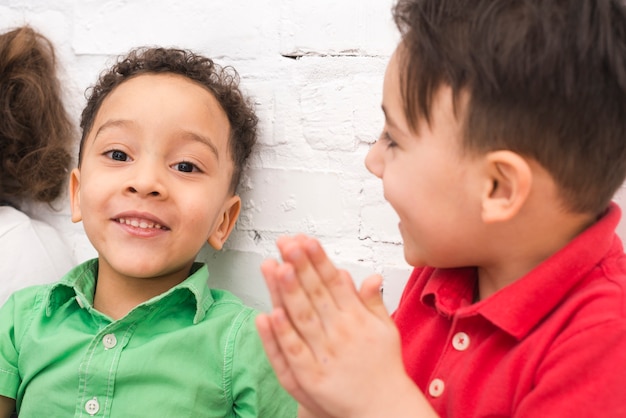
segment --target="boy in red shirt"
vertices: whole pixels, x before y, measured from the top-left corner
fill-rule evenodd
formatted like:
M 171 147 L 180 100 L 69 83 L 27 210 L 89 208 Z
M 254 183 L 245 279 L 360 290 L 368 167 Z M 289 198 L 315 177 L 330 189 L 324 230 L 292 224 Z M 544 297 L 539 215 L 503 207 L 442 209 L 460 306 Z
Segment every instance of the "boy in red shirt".
M 367 168 L 383 182 L 384 194 L 399 216 L 406 260 L 415 268 L 392 320 L 387 314 L 378 293 L 381 277 L 371 276 L 357 293 L 348 274 L 333 267 L 316 240 L 302 236 L 281 238 L 278 244 L 284 263 L 269 259 L 262 266 L 276 309 L 256 321 L 264 346 L 282 384 L 301 403 L 301 416 L 345 417 L 506 416 L 554 417 L 559 416 L 626 416 L 626 256 L 615 232 L 621 210 L 610 200 L 626 178 L 626 6 L 619 0 L 399 0 L 393 14 L 403 38 L 388 65 L 383 88 L 384 131 L 365 159 Z

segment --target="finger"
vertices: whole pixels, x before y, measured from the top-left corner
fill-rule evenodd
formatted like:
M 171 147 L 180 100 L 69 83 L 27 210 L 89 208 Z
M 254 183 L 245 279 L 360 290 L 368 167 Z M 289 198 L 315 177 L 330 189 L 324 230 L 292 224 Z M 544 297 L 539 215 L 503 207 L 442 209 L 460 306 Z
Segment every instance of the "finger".
M 280 263 L 274 259 L 267 259 L 261 265 L 261 270 L 270 294 L 271 301 L 274 307 L 284 306 L 280 298 L 280 294 L 277 289 L 276 278 L 276 270 Z M 276 244 L 282 256 L 283 249 L 292 243 L 300 241 L 306 237 L 304 234 L 299 234 L 294 237 L 285 235 L 281 236 L 277 239 Z
M 279 264 L 277 260 L 273 259 L 264 260 L 260 267 L 265 280 L 273 307 L 279 307 L 284 306 L 280 296 L 280 292 L 278 291 L 276 274 Z
M 271 322 L 269 315 L 263 314 L 259 314 L 255 319 L 255 324 L 267 357 L 274 370 L 277 377 L 286 390 L 290 391 L 290 392 L 296 389 L 296 382 L 292 375 L 291 371 L 273 332 Z
M 255 320 L 256 326 L 264 349 L 267 357 L 280 384 L 299 402 L 310 407 L 314 407 L 314 402 L 306 393 L 298 382 L 293 370 L 289 366 L 287 360 L 281 350 L 272 327 L 272 323 L 269 315 L 259 314 Z
M 310 383 L 310 379 L 318 374 L 318 363 L 316 359 L 307 344 L 303 341 L 282 309 L 278 308 L 273 311 L 270 317 L 270 321 L 275 339 L 288 367 L 291 371 L 294 381 L 288 383 L 293 384 L 294 390 L 291 394 L 299 402 L 314 410 L 319 408 L 314 399 L 310 397 L 303 387 L 306 383 Z
M 296 245 L 302 238 L 302 234 L 294 236 L 280 236 L 276 241 L 276 245 L 282 257 L 285 249 L 286 248 L 292 245 Z
M 389 314 L 384 304 L 384 301 L 382 297 L 381 288 L 383 280 L 382 276 L 376 274 L 366 278 L 363 282 L 359 291 L 359 296 L 365 307 L 378 317 L 385 320 L 390 319 Z
M 279 266 L 276 273 L 277 279 L 277 286 L 283 305 L 283 311 L 288 318 L 289 324 L 311 351 L 315 358 L 323 358 L 326 356 L 325 351 L 327 344 L 327 336 L 319 314 L 313 304 L 312 300 L 300 281 L 296 276 L 295 267 L 288 262 Z
M 340 280 L 339 271 L 328 257 L 318 240 L 311 238 L 306 238 L 301 244 L 315 269 L 323 280 L 326 285 L 331 285 L 336 280 Z
M 305 245 L 307 255 L 323 283 L 327 291 L 337 307 L 341 311 L 356 309 L 361 305 L 361 301 L 355 288 L 354 283 L 349 273 L 345 270 L 337 269 L 328 257 L 319 242 L 315 239 L 309 238 Z
M 323 324 L 327 324 L 332 321 L 337 312 L 337 308 L 333 299 L 326 288 L 326 284 L 320 276 L 318 272 L 311 262 L 303 246 L 307 242 L 297 236 L 296 238 L 289 241 L 283 241 L 281 244 L 281 253 L 284 260 L 293 266 L 297 278 L 310 301 L 310 303 L 318 314 Z

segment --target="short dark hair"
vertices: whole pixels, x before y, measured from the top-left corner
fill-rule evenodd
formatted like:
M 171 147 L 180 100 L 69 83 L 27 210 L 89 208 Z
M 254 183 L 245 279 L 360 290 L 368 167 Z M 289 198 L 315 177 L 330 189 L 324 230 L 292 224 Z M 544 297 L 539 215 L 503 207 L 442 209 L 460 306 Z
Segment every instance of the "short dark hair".
M 64 190 L 66 177 L 72 164 L 71 147 L 74 140 L 75 130 L 71 120 L 63 104 L 59 80 L 57 78 L 55 54 L 53 45 L 46 37 L 30 27 L 23 26 L 0 35 L 0 143 L 0 200 L 17 205 L 16 199 L 24 198 L 50 203 L 59 197 Z
M 80 124 L 82 131 L 79 154 L 79 166 L 82 160 L 83 144 L 93 125 L 97 113 L 105 98 L 118 86 L 130 78 L 144 74 L 176 74 L 181 75 L 201 85 L 211 92 L 227 115 L 230 125 L 229 147 L 234 166 L 230 190 L 234 191 L 238 185 L 244 165 L 256 142 L 258 119 L 250 102 L 239 89 L 240 78 L 236 70 L 230 66 L 222 67 L 209 58 L 185 49 L 153 47 L 141 47 L 131 50 L 126 56 L 120 57 L 112 67 L 101 74 L 96 84 L 88 90 L 87 103 L 82 113 Z
M 559 187 L 564 207 L 575 212 L 599 214 L 604 210 L 626 177 L 626 7 L 622 0 L 398 0 L 393 9 L 394 19 L 402 35 L 401 61 L 403 65 L 401 78 L 406 117 L 416 132 L 419 119 L 429 123 L 433 96 L 443 84 L 451 86 L 457 110 L 459 95 L 466 92 L 469 98 L 461 118 L 464 130 L 463 145 L 466 151 L 479 153 L 502 149 L 508 149 L 535 160 L 548 170 Z

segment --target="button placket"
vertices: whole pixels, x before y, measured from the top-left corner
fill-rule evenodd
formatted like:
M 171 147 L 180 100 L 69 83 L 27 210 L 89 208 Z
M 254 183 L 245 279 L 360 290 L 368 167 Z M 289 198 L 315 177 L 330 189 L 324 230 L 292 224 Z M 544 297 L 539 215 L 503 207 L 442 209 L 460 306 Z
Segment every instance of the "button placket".
M 115 365 L 119 362 L 120 352 L 123 348 L 124 332 L 123 327 L 117 326 L 119 324 L 111 324 L 103 328 L 99 334 L 94 337 L 79 369 L 79 375 L 81 391 L 80 396 L 87 400 L 83 403 L 83 410 L 90 416 L 106 415 L 106 408 L 107 400 L 114 385 L 116 369 Z
M 449 378 L 453 381 L 452 375 L 454 369 L 463 355 L 460 353 L 465 351 L 470 347 L 471 339 L 468 333 L 461 331 L 454 332 L 459 329 L 467 327 L 469 324 L 463 320 L 462 324 L 458 316 L 454 315 L 448 336 L 448 346 L 443 350 L 438 367 L 434 370 L 426 390 L 427 394 L 434 399 L 442 397 L 445 393 L 447 384 L 450 384 Z

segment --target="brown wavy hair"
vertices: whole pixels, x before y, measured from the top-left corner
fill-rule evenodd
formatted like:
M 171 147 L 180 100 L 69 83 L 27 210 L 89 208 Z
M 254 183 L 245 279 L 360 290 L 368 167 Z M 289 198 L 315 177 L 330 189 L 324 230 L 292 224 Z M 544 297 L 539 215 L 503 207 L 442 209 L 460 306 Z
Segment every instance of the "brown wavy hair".
M 60 84 L 56 74 L 56 63 L 54 47 L 48 39 L 28 26 L 23 26 L 0 35 L 0 136 L 0 200 L 6 203 L 10 202 L 16 205 L 16 201 L 23 198 L 50 203 L 62 194 L 72 161 L 71 149 L 74 133 L 74 127 L 62 102 Z
M 101 74 L 96 84 L 88 90 L 87 104 L 82 113 L 80 125 L 82 132 L 79 154 L 79 166 L 82 160 L 83 143 L 91 130 L 98 111 L 106 97 L 118 86 L 128 79 L 144 74 L 159 74 L 167 73 L 181 75 L 199 84 L 211 92 L 227 115 L 230 125 L 229 147 L 234 166 L 230 189 L 234 192 L 239 182 L 244 165 L 256 142 L 258 118 L 250 101 L 244 96 L 239 87 L 240 77 L 233 67 L 222 67 L 209 58 L 184 49 L 153 47 L 141 47 L 131 50 L 125 57 L 120 57 L 112 67 Z
M 483 153 L 500 149 L 508 149 L 536 161 L 549 171 L 559 187 L 563 206 L 575 212 L 600 214 L 604 210 L 626 177 L 626 6 L 622 0 L 397 0 L 393 10 L 394 19 L 402 35 L 403 72 L 401 76 L 406 116 L 415 131 L 422 121 L 428 123 L 434 93 L 444 84 L 451 87 L 456 98 L 462 93 L 468 93 L 469 99 L 461 113 L 464 130 L 463 146 L 470 153 Z

